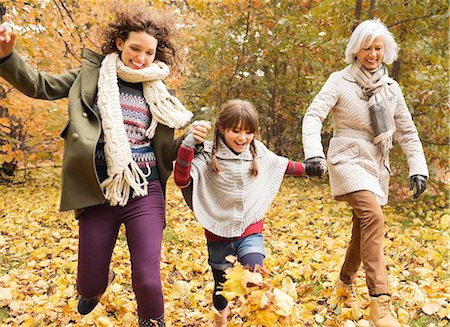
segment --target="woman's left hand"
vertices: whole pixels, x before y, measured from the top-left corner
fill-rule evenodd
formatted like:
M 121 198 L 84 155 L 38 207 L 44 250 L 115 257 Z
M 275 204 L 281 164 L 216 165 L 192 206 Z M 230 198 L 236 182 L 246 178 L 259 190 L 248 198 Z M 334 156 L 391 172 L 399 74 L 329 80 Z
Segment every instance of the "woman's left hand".
M 414 190 L 412 189 L 416 188 L 416 190 L 413 196 L 414 199 L 416 199 L 423 193 L 426 188 L 426 181 L 427 177 L 422 175 L 417 174 L 410 177 L 410 190 Z

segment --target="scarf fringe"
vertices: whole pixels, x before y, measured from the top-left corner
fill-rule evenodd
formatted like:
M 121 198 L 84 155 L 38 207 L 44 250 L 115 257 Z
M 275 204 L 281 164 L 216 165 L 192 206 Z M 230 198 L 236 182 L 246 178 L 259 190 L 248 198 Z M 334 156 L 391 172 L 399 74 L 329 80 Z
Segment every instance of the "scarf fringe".
M 131 190 L 133 190 L 133 197 L 143 196 L 147 195 L 147 191 L 148 181 L 146 180 L 146 176 L 134 161 L 133 161 L 124 169 L 114 175 L 109 177 L 100 184 L 104 192 L 105 196 L 109 201 L 111 206 L 117 206 L 115 205 L 125 206 L 130 198 Z
M 393 146 L 393 132 L 394 131 L 390 130 L 376 136 L 373 141 L 373 143 L 378 145 L 380 148 L 382 152 L 384 157 L 386 158 Z
M 146 136 L 151 139 L 154 135 L 156 130 L 157 122 L 161 123 L 164 119 L 164 125 L 169 127 L 178 129 L 182 127 L 192 118 L 193 114 L 189 111 L 185 109 L 181 103 L 177 98 L 172 96 L 168 96 L 168 97 L 157 102 L 149 103 L 149 107 L 153 117 L 152 122 L 146 132 Z

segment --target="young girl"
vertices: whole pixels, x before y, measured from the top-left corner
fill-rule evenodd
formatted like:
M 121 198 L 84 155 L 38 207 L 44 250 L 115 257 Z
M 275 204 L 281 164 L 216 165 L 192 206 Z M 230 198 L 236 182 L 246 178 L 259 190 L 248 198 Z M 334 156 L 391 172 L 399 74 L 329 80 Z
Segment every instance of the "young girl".
M 192 124 L 197 128 L 185 138 L 179 150 L 174 172 L 175 183 L 182 189 L 188 204 L 201 224 L 205 229 L 210 263 L 215 283 L 213 295 L 213 303 L 218 312 L 214 318 L 214 326 L 226 326 L 228 311 L 227 300 L 217 293 L 225 279 L 225 270 L 232 265 L 225 258 L 229 255 L 234 255 L 242 265 L 253 269 L 257 265 L 262 266 L 264 257 L 263 230 L 263 217 L 278 191 L 285 174 L 302 176 L 304 169 L 301 163 L 290 161 L 271 152 L 259 141 L 255 139 L 258 129 L 258 115 L 253 105 L 247 101 L 231 100 L 223 105 L 215 126 L 213 142 L 204 141 L 210 123 L 200 121 Z M 201 143 L 205 145 L 199 153 L 195 151 L 196 146 Z
M 0 24 L 0 75 L 22 92 L 32 97 L 46 99 L 69 98 L 69 121 L 62 134 L 65 140 L 64 154 L 62 168 L 62 187 L 61 210 L 75 209 L 79 224 L 79 245 L 77 287 L 81 297 L 78 306 L 79 314 L 87 314 L 94 309 L 114 275 L 109 268 L 112 254 L 121 223 L 125 225 L 128 245 L 131 253 L 132 281 L 137 303 L 140 326 L 164 326 L 164 307 L 160 275 L 160 265 L 162 234 L 165 223 L 165 209 L 164 190 L 181 140 L 174 141 L 174 128 L 179 128 L 189 121 L 192 116 L 177 99 L 169 94 L 162 80 L 169 75 L 169 65 L 173 63 L 176 53 L 172 40 L 174 22 L 167 16 L 150 12 L 146 6 L 132 3 L 117 12 L 117 18 L 106 28 L 102 55 L 84 49 L 81 68 L 58 75 L 52 75 L 40 72 L 28 66 L 14 50 L 16 35 Z

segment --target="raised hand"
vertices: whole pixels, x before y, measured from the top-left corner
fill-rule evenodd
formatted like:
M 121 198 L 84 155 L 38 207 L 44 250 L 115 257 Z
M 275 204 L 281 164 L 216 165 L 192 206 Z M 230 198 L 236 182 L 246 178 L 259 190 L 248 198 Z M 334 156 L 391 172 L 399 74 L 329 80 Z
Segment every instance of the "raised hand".
M 12 32 L 10 27 L 5 24 L 1 24 L 0 27 L 0 59 L 4 58 L 8 56 L 12 53 L 15 46 L 16 40 L 16 33 Z
M 417 174 L 410 177 L 410 190 L 416 189 L 415 194 L 414 192 L 413 198 L 416 199 L 425 191 L 426 187 L 426 181 L 427 177 L 422 175 Z
M 193 122 L 190 126 L 190 129 L 192 132 L 194 136 L 195 140 L 197 144 L 200 144 L 204 142 L 208 132 L 211 127 L 211 126 L 210 122 L 203 120 L 199 120 L 201 121 L 197 121 Z

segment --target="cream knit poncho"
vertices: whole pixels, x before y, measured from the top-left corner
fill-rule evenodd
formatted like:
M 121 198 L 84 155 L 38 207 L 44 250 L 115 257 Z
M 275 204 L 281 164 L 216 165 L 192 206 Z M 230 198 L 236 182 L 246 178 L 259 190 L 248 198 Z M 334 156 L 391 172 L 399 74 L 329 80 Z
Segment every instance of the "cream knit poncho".
M 196 155 L 192 162 L 191 176 L 193 185 L 192 194 L 192 202 L 194 214 L 204 228 L 218 236 L 228 238 L 241 236 L 247 227 L 261 220 L 278 192 L 288 164 L 288 159 L 277 155 L 270 151 L 260 142 L 256 140 L 257 156 L 259 171 L 257 177 L 249 174 L 253 158 L 249 149 L 238 155 L 232 152 L 220 139 L 216 154 L 223 171 L 216 173 L 210 169 L 212 143 L 206 140 L 203 152 Z

